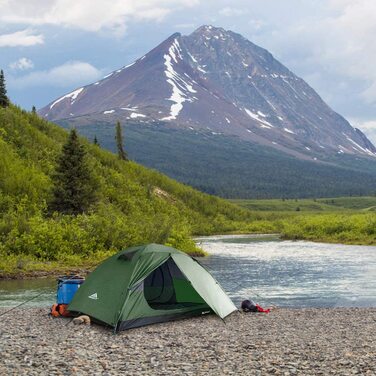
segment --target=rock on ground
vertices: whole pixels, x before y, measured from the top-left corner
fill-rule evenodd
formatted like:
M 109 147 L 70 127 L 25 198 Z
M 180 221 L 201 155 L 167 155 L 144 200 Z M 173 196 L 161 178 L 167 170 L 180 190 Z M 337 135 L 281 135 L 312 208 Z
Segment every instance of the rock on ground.
M 376 375 L 376 308 L 338 308 L 334 309 L 278 309 L 269 314 L 250 314 L 234 313 L 223 322 L 214 315 L 149 326 L 114 334 L 110 329 L 95 325 L 75 325 L 68 319 L 50 319 L 47 309 L 18 309 L 0 318 L 0 375 L 146 375 L 343 375 Z

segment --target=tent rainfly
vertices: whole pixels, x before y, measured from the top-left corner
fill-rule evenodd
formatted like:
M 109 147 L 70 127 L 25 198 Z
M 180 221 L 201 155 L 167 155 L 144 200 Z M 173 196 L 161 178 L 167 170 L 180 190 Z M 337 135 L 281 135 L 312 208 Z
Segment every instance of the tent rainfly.
M 149 244 L 141 246 L 129 248 L 109 258 L 99 265 L 88 277 L 75 294 L 68 308 L 72 312 L 85 314 L 102 323 L 112 327 L 117 331 L 124 330 L 141 326 L 215 312 L 222 319 L 237 309 L 218 283 L 200 263 L 186 254 L 173 248 L 155 244 Z

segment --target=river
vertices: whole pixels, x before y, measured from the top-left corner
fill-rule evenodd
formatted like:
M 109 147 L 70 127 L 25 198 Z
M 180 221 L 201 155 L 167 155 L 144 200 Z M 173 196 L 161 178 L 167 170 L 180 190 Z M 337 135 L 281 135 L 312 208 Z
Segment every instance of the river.
M 316 243 L 301 241 L 280 241 L 277 237 L 248 235 L 230 236 L 214 236 L 197 238 L 197 243 L 211 255 L 201 261 L 220 283 L 237 305 L 245 298 L 250 298 L 266 306 L 273 305 L 296 308 L 307 307 L 376 307 L 376 246 L 356 246 Z M 29 302 L 26 306 L 49 306 L 54 302 L 56 289 L 56 279 L 50 279 L 0 281 L 0 306 L 12 307 L 33 296 L 41 294 L 37 299 Z

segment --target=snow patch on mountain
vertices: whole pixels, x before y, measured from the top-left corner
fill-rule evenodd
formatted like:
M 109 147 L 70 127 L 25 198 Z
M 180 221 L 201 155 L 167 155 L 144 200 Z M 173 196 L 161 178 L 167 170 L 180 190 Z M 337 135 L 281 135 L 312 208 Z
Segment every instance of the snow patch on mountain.
M 67 98 L 71 98 L 71 104 L 70 102 L 71 106 L 75 101 L 80 93 L 84 90 L 84 88 L 80 88 L 58 99 L 50 105 L 50 109 L 51 109 L 58 103 Z
M 122 69 L 125 69 L 130 67 L 134 65 L 136 62 L 132 62 L 134 63 L 131 63 L 123 67 Z
M 205 74 L 207 73 L 207 71 L 203 69 L 199 64 L 197 67 L 197 68 L 199 71 Z
M 187 52 L 187 53 L 192 60 L 193 62 L 198 63 L 198 62 L 194 56 L 188 51 Z
M 145 118 L 146 116 L 146 115 L 139 113 L 133 112 L 130 114 L 130 118 L 134 119 L 137 118 Z
M 246 108 L 244 108 L 244 109 L 249 116 L 260 123 L 262 128 L 269 128 L 269 129 L 274 127 L 271 123 L 264 119 L 264 118 L 260 117 L 261 115 L 258 113 L 254 113 L 250 110 Z M 266 115 L 262 114 L 265 118 L 266 117 Z
M 139 106 L 135 106 L 133 107 L 121 107 L 122 110 L 133 111 L 137 111 L 138 107 Z
M 169 53 L 164 55 L 165 63 L 164 61 L 165 68 L 166 66 L 165 74 L 167 78 L 167 82 L 172 86 L 172 92 L 171 97 L 167 99 L 175 103 L 170 107 L 170 115 L 163 118 L 160 120 L 175 120 L 183 108 L 183 103 L 187 101 L 191 102 L 195 99 L 188 94 L 190 93 L 194 93 L 198 92 L 193 88 L 192 82 L 187 82 L 174 70 L 173 63 L 178 64 L 178 58 L 182 60 L 181 50 L 177 39 L 175 39 L 168 51 Z
M 368 148 L 364 148 L 357 143 L 347 135 L 344 132 L 343 134 L 349 142 L 351 142 L 354 146 L 355 144 L 355 147 L 362 151 L 370 155 L 375 155 L 375 154 L 371 152 Z M 358 149 L 354 149 L 354 147 L 353 146 L 353 149 L 356 150 Z
M 261 111 L 257 111 L 257 114 L 262 117 L 265 118 L 268 116 L 266 115 L 262 112 Z

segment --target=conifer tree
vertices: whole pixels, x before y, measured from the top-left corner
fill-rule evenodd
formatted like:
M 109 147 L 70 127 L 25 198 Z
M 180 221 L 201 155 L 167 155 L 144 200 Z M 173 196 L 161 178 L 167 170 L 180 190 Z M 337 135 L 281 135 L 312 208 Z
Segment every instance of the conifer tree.
M 96 136 L 97 135 L 94 135 L 93 144 L 97 146 L 101 146 L 100 145 Z
M 36 108 L 33 104 L 32 109 L 32 114 L 36 114 Z
M 3 71 L 4 70 L 0 70 L 0 107 L 6 108 L 9 104 L 9 100 L 7 96 L 7 93 L 5 79 Z
M 115 138 L 117 146 L 118 155 L 119 159 L 126 161 L 128 160 L 128 158 L 127 154 L 124 149 L 123 144 L 123 138 L 121 125 L 119 121 L 117 121 L 116 126 L 116 134 Z
M 78 137 L 76 130 L 72 129 L 70 133 L 67 142 L 63 147 L 62 152 L 59 158 L 55 174 L 53 177 L 54 186 L 52 203 L 50 205 L 50 210 L 59 212 L 65 214 L 77 215 L 86 212 L 96 200 L 96 185 L 91 175 L 91 172 L 86 160 L 86 152 Z

